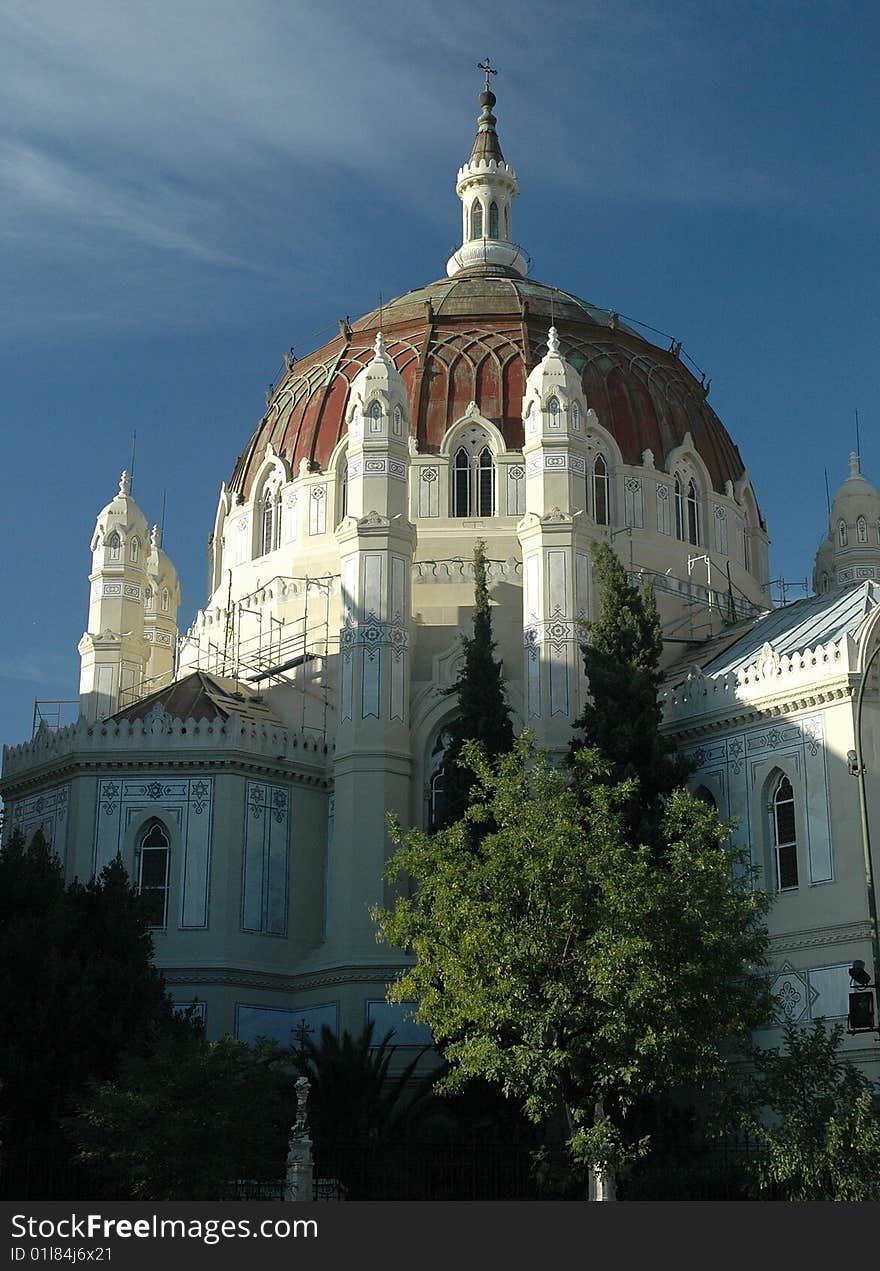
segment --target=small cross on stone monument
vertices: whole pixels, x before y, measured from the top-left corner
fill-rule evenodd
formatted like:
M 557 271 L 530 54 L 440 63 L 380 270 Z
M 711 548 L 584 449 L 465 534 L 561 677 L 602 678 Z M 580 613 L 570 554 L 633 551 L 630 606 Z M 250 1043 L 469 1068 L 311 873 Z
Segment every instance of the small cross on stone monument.
M 302 1049 L 310 1034 L 315 1031 L 313 1027 L 307 1024 L 305 1017 L 302 1017 L 297 1025 L 291 1031 L 291 1036 L 293 1044 Z

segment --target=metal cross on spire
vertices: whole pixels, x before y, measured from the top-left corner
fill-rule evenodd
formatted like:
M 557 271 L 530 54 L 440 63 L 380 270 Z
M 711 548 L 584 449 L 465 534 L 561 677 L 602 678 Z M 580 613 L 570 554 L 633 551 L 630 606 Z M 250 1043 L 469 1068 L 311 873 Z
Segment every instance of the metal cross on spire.
M 490 58 L 487 56 L 483 62 L 477 64 L 477 68 L 485 72 L 485 90 L 490 91 L 490 75 L 497 75 L 498 69 L 491 67 Z

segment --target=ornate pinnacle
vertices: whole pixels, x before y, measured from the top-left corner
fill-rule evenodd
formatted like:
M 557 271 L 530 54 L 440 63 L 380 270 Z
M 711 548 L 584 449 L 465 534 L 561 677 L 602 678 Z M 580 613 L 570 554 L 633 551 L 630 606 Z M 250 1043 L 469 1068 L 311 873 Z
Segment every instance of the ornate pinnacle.
M 550 327 L 548 335 L 548 354 L 557 356 L 560 352 L 560 346 L 557 329 L 555 325 Z
M 119 483 L 119 493 L 127 496 L 130 492 L 131 486 L 131 479 L 128 471 L 124 470 L 121 475 Z

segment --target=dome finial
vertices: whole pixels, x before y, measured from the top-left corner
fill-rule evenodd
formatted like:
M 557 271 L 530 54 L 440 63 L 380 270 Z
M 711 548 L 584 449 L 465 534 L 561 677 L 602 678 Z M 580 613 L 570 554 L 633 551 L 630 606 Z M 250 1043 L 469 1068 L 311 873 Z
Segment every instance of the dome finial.
M 557 328 L 553 325 L 549 328 L 548 339 L 548 353 L 551 355 L 558 355 L 560 352 L 560 346 Z
M 496 103 L 496 98 L 490 87 L 490 76 L 498 73 L 497 68 L 492 68 L 488 55 L 483 62 L 476 65 L 485 73 L 485 88 L 478 98 L 481 110 L 478 120 L 478 129 L 471 155 L 471 163 L 482 160 L 504 161 L 495 125 L 498 121 L 491 111 Z
M 857 451 L 851 451 L 849 457 L 849 473 L 851 478 L 860 476 L 860 459 Z
M 119 483 L 119 493 L 123 495 L 129 495 L 131 488 L 131 479 L 128 470 L 123 470 Z

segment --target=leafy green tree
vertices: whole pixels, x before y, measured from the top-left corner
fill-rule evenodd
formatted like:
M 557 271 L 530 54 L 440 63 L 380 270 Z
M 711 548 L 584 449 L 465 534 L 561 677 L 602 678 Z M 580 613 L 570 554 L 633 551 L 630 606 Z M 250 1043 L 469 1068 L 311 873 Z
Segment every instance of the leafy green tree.
M 458 713 L 448 728 L 451 738 L 445 757 L 445 787 L 441 822 L 447 824 L 458 819 L 465 811 L 473 781 L 472 771 L 460 762 L 464 745 L 469 741 L 478 741 L 488 756 L 493 758 L 508 751 L 512 747 L 514 734 L 505 694 L 501 665 L 494 656 L 496 646 L 493 636 L 484 541 L 476 540 L 474 551 L 474 591 L 473 636 L 461 635 L 465 658 L 458 680 L 447 691 L 458 699 Z
M 724 1070 L 726 1047 L 766 1018 L 769 1004 L 763 980 L 746 972 L 762 965 L 766 948 L 765 897 L 753 890 L 740 853 L 719 849 L 730 832 L 713 811 L 681 790 L 670 795 L 661 817 L 665 860 L 660 868 L 651 849 L 633 842 L 626 825 L 636 783 L 611 784 L 608 766 L 593 749 L 582 748 L 574 758 L 575 775 L 557 770 L 526 734 L 493 765 L 478 746 L 464 748 L 476 782 L 466 816 L 433 835 L 392 827 L 397 848 L 387 868 L 389 882 L 404 874 L 415 880 L 417 889 L 377 915 L 381 936 L 391 944 L 412 950 L 416 960 L 391 989 L 392 1000 L 414 1000 L 451 1067 L 442 1085 L 450 1090 L 479 1075 L 499 1085 L 548 1136 L 561 1121 L 573 1164 L 609 1174 L 639 1146 L 627 1141 L 626 1114 L 637 1095 L 716 1080 Z M 479 850 L 461 850 L 477 840 Z
M 125 1057 L 114 1080 L 95 1085 L 69 1126 L 79 1162 L 88 1167 L 98 1193 L 104 1198 L 150 1200 L 233 1199 L 239 1184 L 280 1186 L 284 1173 L 289 1128 L 295 1112 L 295 1067 L 289 1054 L 270 1042 L 260 1042 L 253 1048 L 228 1036 L 210 1043 L 193 1030 L 187 1035 L 163 1038 L 148 1054 Z
M 805 1029 L 787 1020 L 783 1030 L 784 1051 L 755 1049 L 752 1069 L 738 1092 L 738 1122 L 763 1148 L 754 1163 L 758 1196 L 793 1201 L 833 1200 L 848 1201 L 880 1200 L 880 1119 L 870 1082 L 838 1052 L 844 1029 L 839 1024 L 829 1029 L 821 1018 Z
M 0 852 L 0 1109 L 6 1123 L 6 1139 L 11 1155 L 17 1143 L 56 1136 L 59 1119 L 68 1113 L 89 1082 L 112 1076 L 124 1053 L 145 1050 L 157 1034 L 178 1032 L 188 1026 L 174 1015 L 161 975 L 152 962 L 152 942 L 139 899 L 118 859 L 85 886 L 77 882 L 65 887 L 62 868 L 39 831 L 27 846 L 20 834 L 13 834 Z
M 580 735 L 572 741 L 572 755 L 585 746 L 596 747 L 608 765 L 605 780 L 613 786 L 632 778 L 637 779 L 625 814 L 628 826 L 636 841 L 657 846 L 665 800 L 684 779 L 688 768 L 674 754 L 674 747 L 661 733 L 662 710 L 658 696 L 662 678 L 660 667 L 662 641 L 659 619 L 652 587 L 639 591 L 630 582 L 619 559 L 607 543 L 592 544 L 595 577 L 599 593 L 599 617 L 586 625 L 587 641 L 581 646 L 591 696 L 575 726 Z

